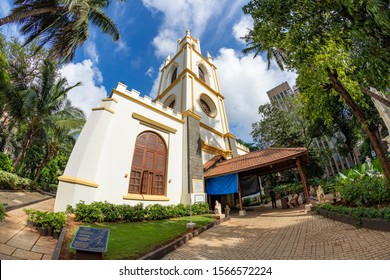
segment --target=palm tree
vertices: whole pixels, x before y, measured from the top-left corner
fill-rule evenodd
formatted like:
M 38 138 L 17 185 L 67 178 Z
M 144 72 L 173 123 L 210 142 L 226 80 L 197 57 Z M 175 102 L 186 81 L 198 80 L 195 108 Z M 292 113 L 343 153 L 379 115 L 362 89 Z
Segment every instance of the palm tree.
M 21 29 L 21 33 L 27 37 L 26 44 L 36 40 L 40 48 L 47 44 L 51 44 L 50 55 L 54 58 L 59 59 L 63 62 L 69 61 L 73 59 L 76 51 L 88 38 L 89 22 L 98 27 L 105 33 L 111 36 L 114 42 L 118 40 L 120 35 L 116 25 L 102 10 L 109 7 L 111 0 L 14 0 L 14 7 L 9 15 L 0 20 L 0 26 L 7 23 L 17 23 L 22 25 Z M 124 2 L 127 0 L 115 0 L 120 2 Z
M 35 171 L 34 180 L 35 182 L 39 181 L 43 169 L 51 160 L 57 156 L 61 149 L 64 149 L 68 146 L 74 146 L 76 140 L 76 136 L 80 133 L 83 126 L 85 122 L 85 118 L 83 112 L 71 109 L 71 105 L 69 101 L 67 101 L 64 106 L 63 110 L 59 111 L 52 116 L 46 124 L 45 129 L 44 137 L 41 138 L 41 142 L 43 145 L 45 150 L 42 161 L 38 166 Z
M 80 109 L 71 106 L 70 101 L 66 99 L 67 93 L 72 89 L 80 85 L 80 82 L 67 88 L 67 79 L 58 77 L 56 65 L 48 59 L 43 62 L 41 73 L 38 79 L 40 79 L 24 92 L 23 110 L 25 118 L 24 121 L 24 134 L 21 146 L 14 162 L 15 170 L 18 170 L 26 154 L 27 150 L 31 147 L 33 139 L 40 133 L 44 132 L 44 128 L 47 127 L 53 126 L 54 121 L 61 116 L 60 120 L 66 120 L 67 115 L 68 120 L 75 119 L 83 119 L 84 115 Z M 60 121 L 57 125 L 61 125 Z

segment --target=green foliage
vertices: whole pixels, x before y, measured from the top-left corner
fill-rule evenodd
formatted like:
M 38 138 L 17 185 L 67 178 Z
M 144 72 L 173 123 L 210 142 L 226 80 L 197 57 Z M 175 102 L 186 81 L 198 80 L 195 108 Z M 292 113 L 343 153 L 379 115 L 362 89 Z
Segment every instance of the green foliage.
M 115 222 L 119 221 L 132 222 L 147 220 L 158 220 L 179 217 L 190 215 L 190 206 L 182 204 L 165 206 L 157 204 L 149 205 L 145 207 L 140 203 L 133 206 L 127 205 L 117 205 L 106 202 L 93 202 L 90 204 L 86 204 L 81 200 L 75 207 L 67 206 L 66 213 L 74 213 L 76 216 L 76 220 L 87 223 L 104 222 Z M 196 203 L 192 205 L 192 214 L 197 215 L 209 213 L 209 207 L 207 203 Z
M 346 175 L 340 173 L 337 179 L 337 183 L 336 190 L 340 192 L 342 199 L 346 201 L 347 204 L 352 205 L 359 206 L 363 205 L 368 206 L 377 205 L 381 205 L 386 202 L 390 202 L 390 193 L 387 187 L 388 183 L 386 179 L 380 175 L 379 171 L 365 163 L 361 165 L 359 169 L 350 169 Z
M 152 204 L 154 205 L 149 205 L 145 207 L 145 209 L 146 217 L 145 215 L 146 220 L 160 220 L 169 218 L 169 212 L 166 207 L 159 204 Z
M 22 178 L 18 176 L 15 174 L 3 171 L 0 170 L 0 189 L 17 190 L 25 189 L 30 190 L 35 190 L 39 188 L 39 186 L 34 182 L 28 179 Z
M 353 207 L 341 206 L 337 206 L 330 204 L 321 204 L 317 206 L 315 211 L 318 212 L 318 209 L 320 209 L 332 212 L 339 213 L 347 215 L 352 216 L 357 220 L 361 218 L 381 219 L 385 220 L 390 221 L 390 207 L 384 207 L 378 208 L 370 207 L 372 208 L 366 207 Z
M 138 204 L 134 206 L 126 205 L 119 205 L 117 206 L 120 210 L 123 221 L 128 222 L 134 222 L 141 221 L 143 220 L 145 216 L 145 212 L 143 208 L 143 204 L 141 203 Z
M 1 203 L 0 204 L 0 222 L 4 221 L 6 216 L 6 213 L 4 205 Z
M 0 170 L 2 170 L 8 172 L 12 172 L 13 170 L 13 166 L 11 161 L 8 155 L 5 154 L 0 152 Z
M 76 220 L 79 221 L 87 223 L 103 222 L 104 220 L 104 216 L 102 211 L 96 203 L 87 204 L 86 205 L 84 201 L 79 201 L 81 202 L 77 203 L 75 208 Z
M 333 102 L 339 102 L 343 106 L 348 109 L 350 114 L 344 114 L 347 121 L 343 124 L 348 124 L 349 115 L 354 115 L 359 122 L 360 126 L 370 139 L 383 167 L 385 176 L 390 180 L 390 164 L 384 158 L 383 152 L 380 146 L 378 114 L 372 105 L 371 98 L 364 94 L 369 88 L 374 88 L 387 94 L 390 82 L 390 62 L 389 49 L 390 31 L 388 7 L 388 1 L 316 1 L 306 0 L 300 1 L 278 0 L 251 0 L 243 9 L 245 13 L 251 15 L 254 20 L 254 25 L 246 37 L 249 47 L 244 51 L 258 53 L 266 53 L 269 62 L 274 60 L 289 70 L 293 70 L 298 74 L 297 85 L 300 91 L 300 99 L 307 108 L 306 113 L 312 120 L 322 119 L 327 127 L 331 127 L 335 121 Z M 342 126 L 346 133 L 353 140 L 354 128 Z M 342 149 L 352 145 L 354 141 L 347 141 Z M 343 115 L 343 111 L 338 110 L 338 116 Z M 377 13 L 372 11 L 381 11 Z
M 44 212 L 37 210 L 28 208 L 24 208 L 23 211 L 26 213 L 28 222 L 29 221 L 33 221 L 36 226 L 41 227 L 45 229 L 52 229 L 54 233 L 59 233 L 65 225 L 67 220 L 65 212 Z

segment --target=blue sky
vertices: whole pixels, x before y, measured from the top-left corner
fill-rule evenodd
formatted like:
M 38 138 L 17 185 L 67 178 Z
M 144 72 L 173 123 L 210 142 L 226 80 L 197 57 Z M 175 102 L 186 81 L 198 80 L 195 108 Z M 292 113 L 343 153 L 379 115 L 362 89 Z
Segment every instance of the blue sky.
M 128 87 L 140 91 L 142 95 L 155 97 L 159 76 L 159 69 L 168 54 L 175 55 L 176 41 L 184 36 L 187 28 L 191 31 L 192 37 L 199 38 L 203 55 L 209 51 L 216 66 L 222 93 L 225 97 L 225 104 L 230 130 L 239 138 L 251 143 L 251 124 L 258 120 L 258 106 L 268 102 L 266 91 L 287 80 L 291 86 L 295 83 L 296 74 L 280 71 L 274 67 L 267 71 L 265 61 L 261 56 L 254 59 L 252 55 L 243 55 L 242 50 L 245 46 L 244 42 L 240 39 L 252 25 L 251 19 L 243 14 L 242 8 L 249 0 L 128 0 L 127 3 L 112 3 L 107 13 L 117 25 L 121 34 L 120 42 L 112 42 L 109 36 L 103 34 L 95 28 L 91 28 L 89 40 L 77 51 L 74 61 L 62 67 L 61 72 L 71 84 L 81 81 L 83 85 L 68 94 L 74 105 L 81 107 L 89 115 L 92 107 L 97 106 L 102 98 L 109 94 L 119 81 L 124 82 Z M 12 5 L 12 0 L 0 0 L 0 16 L 7 15 Z M 8 36 L 18 36 L 17 25 L 7 25 L 1 31 Z

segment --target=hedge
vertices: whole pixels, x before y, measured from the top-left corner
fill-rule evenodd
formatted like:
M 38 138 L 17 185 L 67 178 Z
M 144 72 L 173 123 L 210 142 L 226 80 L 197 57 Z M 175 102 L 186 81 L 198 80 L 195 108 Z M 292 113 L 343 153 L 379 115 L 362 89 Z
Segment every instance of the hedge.
M 38 189 L 38 184 L 29 179 L 23 178 L 15 174 L 0 170 L 0 189 L 13 190 L 19 190 L 23 189 L 34 190 Z
M 165 206 L 158 204 L 154 204 L 144 207 L 142 203 L 139 203 L 133 206 L 127 205 L 117 205 L 107 202 L 92 202 L 91 204 L 87 204 L 83 201 L 79 201 L 74 208 L 68 205 L 66 211 L 69 213 L 74 213 L 77 221 L 86 223 L 105 222 L 116 222 L 120 221 L 129 222 L 157 220 L 186 216 L 190 216 L 190 206 L 182 204 Z M 192 214 L 196 215 L 209 213 L 209 207 L 207 203 L 196 203 L 192 205 Z
M 388 220 L 390 221 L 390 207 L 373 208 L 367 207 L 353 207 L 341 206 L 337 206 L 330 204 L 321 204 L 317 206 L 316 205 L 315 211 L 317 211 L 317 209 L 322 209 L 327 211 L 332 212 L 349 215 L 350 216 L 354 217 L 355 219 L 364 218 L 370 218 Z

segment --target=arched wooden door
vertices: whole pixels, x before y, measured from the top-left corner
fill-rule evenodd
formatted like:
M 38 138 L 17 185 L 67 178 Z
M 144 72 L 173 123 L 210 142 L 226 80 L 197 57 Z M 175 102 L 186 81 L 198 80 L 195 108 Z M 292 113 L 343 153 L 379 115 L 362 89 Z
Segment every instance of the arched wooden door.
M 151 132 L 145 132 L 140 134 L 137 138 L 134 151 L 129 188 L 129 193 L 160 195 L 165 195 L 165 175 L 167 151 L 166 146 L 162 138 L 155 133 Z

